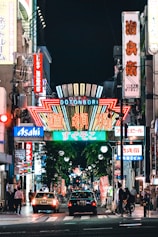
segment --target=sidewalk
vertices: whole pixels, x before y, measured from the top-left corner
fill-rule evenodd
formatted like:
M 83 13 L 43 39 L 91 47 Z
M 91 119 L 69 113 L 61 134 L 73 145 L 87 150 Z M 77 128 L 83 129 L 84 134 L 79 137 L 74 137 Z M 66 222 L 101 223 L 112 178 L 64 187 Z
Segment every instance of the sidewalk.
M 135 207 L 135 209 L 133 213 L 132 212 L 132 217 L 135 218 L 143 218 L 145 217 L 144 214 L 144 207 L 139 204 L 136 204 Z M 158 208 L 156 211 L 152 210 L 147 210 L 146 215 L 146 218 L 158 218 Z M 118 214 L 114 213 L 113 213 L 109 210 L 105 210 L 105 214 L 112 214 L 120 216 Z

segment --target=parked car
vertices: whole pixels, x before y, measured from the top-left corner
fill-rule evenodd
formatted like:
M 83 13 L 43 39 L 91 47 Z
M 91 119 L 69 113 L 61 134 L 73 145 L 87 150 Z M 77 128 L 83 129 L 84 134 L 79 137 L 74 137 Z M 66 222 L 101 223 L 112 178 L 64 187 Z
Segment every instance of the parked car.
M 94 214 L 95 215 L 97 215 L 97 201 L 95 195 L 92 191 L 86 190 L 76 190 L 71 193 L 68 203 L 68 207 L 69 215 L 71 216 L 75 214 L 73 213 L 80 212 L 90 212 Z
M 32 200 L 31 204 L 33 209 L 33 210 L 34 213 L 38 213 L 39 210 L 53 210 L 55 212 L 59 212 L 60 204 L 60 202 L 56 195 L 52 192 L 45 192 L 39 191 L 41 192 L 37 192 Z

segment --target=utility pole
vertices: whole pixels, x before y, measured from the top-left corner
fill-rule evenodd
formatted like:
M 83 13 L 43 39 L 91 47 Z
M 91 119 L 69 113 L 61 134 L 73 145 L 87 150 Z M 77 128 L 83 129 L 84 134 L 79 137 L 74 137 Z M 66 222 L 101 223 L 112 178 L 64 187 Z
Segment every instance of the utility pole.
M 121 167 L 121 182 L 123 186 L 123 177 L 124 179 L 123 175 L 124 171 L 123 173 L 123 115 L 122 117 L 123 113 L 123 100 L 121 97 L 120 104 L 120 146 L 121 148 L 120 153 Z

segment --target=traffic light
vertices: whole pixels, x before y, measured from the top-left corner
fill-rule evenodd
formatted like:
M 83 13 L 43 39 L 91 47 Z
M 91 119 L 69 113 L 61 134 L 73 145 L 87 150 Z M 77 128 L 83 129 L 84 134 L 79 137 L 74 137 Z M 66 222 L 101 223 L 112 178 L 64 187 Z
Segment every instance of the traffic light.
M 9 113 L 3 113 L 5 114 L 0 114 L 0 121 L 1 125 L 2 123 L 6 126 L 4 127 L 9 127 L 11 125 L 12 117 L 11 119 L 11 114 Z
M 0 114 L 0 122 L 5 123 L 8 121 L 8 116 L 5 114 Z

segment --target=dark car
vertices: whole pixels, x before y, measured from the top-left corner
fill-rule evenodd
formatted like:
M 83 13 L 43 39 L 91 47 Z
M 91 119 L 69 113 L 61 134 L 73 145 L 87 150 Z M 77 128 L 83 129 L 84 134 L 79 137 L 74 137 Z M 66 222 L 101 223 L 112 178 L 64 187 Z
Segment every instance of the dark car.
M 97 201 L 95 195 L 92 191 L 86 190 L 77 190 L 72 192 L 69 199 L 68 204 L 69 216 L 74 215 L 74 213 L 81 212 L 90 212 L 94 214 L 95 215 L 97 215 Z
M 33 199 L 32 200 L 31 205 L 32 203 L 33 212 L 36 213 L 40 210 L 53 210 L 55 212 L 59 212 L 60 204 L 59 200 L 53 192 L 37 192 Z

